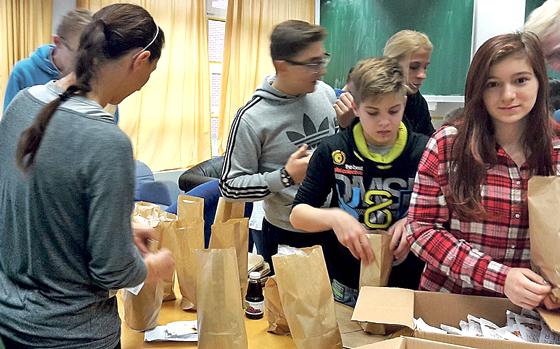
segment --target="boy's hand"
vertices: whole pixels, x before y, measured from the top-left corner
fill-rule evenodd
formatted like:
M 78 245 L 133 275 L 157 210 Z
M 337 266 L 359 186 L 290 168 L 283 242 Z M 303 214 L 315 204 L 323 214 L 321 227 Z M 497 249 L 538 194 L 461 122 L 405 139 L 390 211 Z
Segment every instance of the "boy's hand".
M 399 263 L 403 261 L 407 256 L 410 250 L 410 245 L 406 238 L 405 229 L 406 221 L 406 217 L 401 219 L 395 223 L 388 229 L 388 233 L 392 236 L 390 246 L 394 256 L 395 260 Z
M 355 114 L 353 110 L 353 100 L 354 102 L 353 96 L 348 92 L 344 92 L 346 93 L 342 93 L 340 97 L 333 106 L 335 110 L 339 126 L 343 128 L 350 126 L 355 117 Z
M 513 268 L 507 273 L 504 289 L 504 293 L 509 299 L 513 303 L 523 308 L 532 310 L 545 300 L 551 291 L 551 288 L 542 277 L 531 270 L 527 268 Z
M 371 263 L 374 258 L 373 251 L 370 246 L 367 237 L 367 231 L 362 224 L 359 223 L 356 219 L 346 212 L 340 209 L 335 209 L 333 212 L 333 221 L 332 228 L 341 244 L 349 249 L 353 256 L 358 259 L 363 261 L 367 264 Z
M 298 148 L 295 152 L 291 154 L 285 166 L 286 170 L 296 184 L 300 184 L 304 180 L 311 155 L 309 153 L 307 144 L 303 144 L 300 148 Z

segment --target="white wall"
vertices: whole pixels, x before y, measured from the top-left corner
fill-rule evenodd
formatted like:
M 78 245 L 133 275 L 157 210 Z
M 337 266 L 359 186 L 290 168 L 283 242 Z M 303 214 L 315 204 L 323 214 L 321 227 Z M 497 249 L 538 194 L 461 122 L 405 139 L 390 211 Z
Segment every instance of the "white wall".
M 525 17 L 525 0 L 475 0 L 474 5 L 473 24 L 472 49 L 471 58 L 478 48 L 488 39 L 494 36 L 522 29 Z
M 59 23 L 62 18 L 67 12 L 76 8 L 76 0 L 53 0 L 53 4 L 52 25 L 52 34 L 56 33 L 56 29 Z

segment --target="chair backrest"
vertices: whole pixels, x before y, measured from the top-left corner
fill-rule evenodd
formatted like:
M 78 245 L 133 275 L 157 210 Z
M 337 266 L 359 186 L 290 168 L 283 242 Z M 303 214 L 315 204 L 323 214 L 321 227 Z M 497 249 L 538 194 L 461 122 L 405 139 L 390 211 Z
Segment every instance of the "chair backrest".
M 144 163 L 136 159 L 135 164 L 136 165 L 135 172 L 135 193 L 134 197 L 135 201 L 142 201 L 139 198 L 141 185 L 145 183 L 154 182 L 154 177 L 153 173 L 149 167 Z
M 178 179 L 178 184 L 181 190 L 187 192 L 204 183 L 220 177 L 224 160 L 224 156 L 218 156 L 202 162 L 185 171 Z
M 164 182 L 157 181 L 148 182 L 142 183 L 138 189 L 139 194 L 136 201 L 144 201 L 161 205 L 168 206 L 172 204 L 172 199 L 169 192 L 168 187 Z

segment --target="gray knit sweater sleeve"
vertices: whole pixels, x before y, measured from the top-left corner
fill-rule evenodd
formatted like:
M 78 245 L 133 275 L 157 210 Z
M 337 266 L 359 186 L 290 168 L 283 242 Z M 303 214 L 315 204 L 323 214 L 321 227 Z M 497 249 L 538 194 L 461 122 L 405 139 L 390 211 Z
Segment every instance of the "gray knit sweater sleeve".
M 127 138 L 120 132 L 118 136 L 100 133 L 99 137 L 108 139 L 99 139 L 94 146 L 95 152 L 90 152 L 91 156 L 88 160 L 83 175 L 88 177 L 89 184 L 87 188 L 89 231 L 86 244 L 90 257 L 88 267 L 92 281 L 102 288 L 113 289 L 135 286 L 144 280 L 146 276 L 146 271 L 143 260 L 133 242 L 130 221 L 133 206 L 134 176 L 134 165 L 131 145 Z

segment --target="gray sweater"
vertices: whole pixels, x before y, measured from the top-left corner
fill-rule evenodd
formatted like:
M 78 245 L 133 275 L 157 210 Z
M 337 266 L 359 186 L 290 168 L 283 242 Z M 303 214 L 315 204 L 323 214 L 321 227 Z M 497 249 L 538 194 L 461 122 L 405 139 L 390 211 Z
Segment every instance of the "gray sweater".
M 280 176 L 280 170 L 285 164 L 290 156 L 300 145 L 307 143 L 314 150 L 322 139 L 334 133 L 336 116 L 333 105 L 336 99 L 333 89 L 321 81 L 318 81 L 314 92 L 297 96 L 291 96 L 274 89 L 271 85 L 275 77 L 267 77 L 248 103 L 238 111 L 231 126 L 222 174 L 220 180 L 220 187 L 222 194 L 226 199 L 233 200 L 253 201 L 264 200 L 263 206 L 266 218 L 271 224 L 286 230 L 297 231 L 289 222 L 291 206 L 300 185 L 284 188 Z
M 120 339 L 120 322 L 115 298 L 110 290 L 138 285 L 146 278 L 146 271 L 143 261 L 132 239 L 130 217 L 133 206 L 134 169 L 131 145 L 126 135 L 112 122 L 112 118 L 97 103 L 82 97 L 72 97 L 56 111 L 46 131 L 30 172 L 24 176 L 15 166 L 16 145 L 22 131 L 30 125 L 34 117 L 45 104 L 55 98 L 58 92 L 52 83 L 42 86 L 34 86 L 19 93 L 6 111 L 0 126 L 0 334 L 31 347 L 84 348 L 113 348 Z

